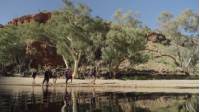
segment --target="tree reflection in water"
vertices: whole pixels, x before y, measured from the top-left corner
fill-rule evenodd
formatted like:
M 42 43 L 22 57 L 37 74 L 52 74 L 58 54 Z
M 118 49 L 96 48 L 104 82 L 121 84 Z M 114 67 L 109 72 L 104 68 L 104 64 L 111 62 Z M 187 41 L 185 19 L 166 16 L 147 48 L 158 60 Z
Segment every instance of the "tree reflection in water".
M 186 99 L 185 103 L 183 103 L 183 104 L 179 106 L 179 112 L 199 112 L 199 106 L 198 104 L 199 100 L 198 102 L 199 97 L 197 95 L 193 96 L 195 95 L 191 96 L 190 94 L 189 98 Z
M 57 88 L 48 87 L 44 86 L 42 89 L 35 87 L 32 88 L 32 91 L 18 91 L 14 93 L 6 91 L 7 92 L 1 91 L 0 94 L 0 112 L 60 112 L 117 112 L 199 112 L 198 101 L 198 94 L 168 93 L 136 93 L 132 92 L 128 93 L 112 92 L 98 92 L 93 88 L 88 88 L 88 92 L 78 91 L 73 88 L 65 88 L 64 92 L 61 91 L 57 92 L 56 90 Z

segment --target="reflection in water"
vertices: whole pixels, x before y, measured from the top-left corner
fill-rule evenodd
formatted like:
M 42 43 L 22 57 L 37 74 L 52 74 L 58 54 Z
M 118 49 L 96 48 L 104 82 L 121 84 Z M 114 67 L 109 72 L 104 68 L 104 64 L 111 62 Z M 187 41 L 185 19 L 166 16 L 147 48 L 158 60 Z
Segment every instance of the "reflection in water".
M 71 112 L 72 111 L 70 107 L 71 107 L 71 94 L 67 92 L 67 88 L 66 86 L 65 93 L 63 99 L 64 100 L 64 104 L 61 109 L 61 112 Z
M 40 89 L 43 92 L 37 92 L 33 86 L 32 91 L 22 91 L 16 92 L 0 91 L 0 112 L 199 112 L 198 101 L 198 94 L 188 94 L 158 93 L 126 93 L 96 92 L 94 88 L 88 88 L 92 90 L 91 92 L 78 92 L 70 88 L 65 88 L 65 92 L 57 92 L 55 88 L 45 87 L 45 86 Z
M 50 95 L 50 92 L 48 90 L 48 86 L 42 86 L 43 94 L 43 100 L 44 108 L 47 109 L 48 109 L 49 105 L 49 103 L 50 97 L 49 99 Z
M 95 88 L 93 88 L 91 100 L 90 103 L 91 101 L 90 106 L 90 111 L 93 112 L 95 110 L 96 106 L 95 91 Z
M 197 112 L 198 109 L 199 111 L 198 99 L 197 101 L 198 97 L 199 96 L 189 96 L 191 97 L 187 98 L 183 105 L 181 105 L 179 106 L 179 110 L 182 112 Z

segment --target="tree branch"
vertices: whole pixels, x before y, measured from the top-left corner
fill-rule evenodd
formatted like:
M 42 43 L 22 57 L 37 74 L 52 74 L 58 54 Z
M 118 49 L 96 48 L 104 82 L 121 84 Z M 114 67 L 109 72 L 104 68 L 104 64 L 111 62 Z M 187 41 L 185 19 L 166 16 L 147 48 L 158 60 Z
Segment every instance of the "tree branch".
M 178 62 L 174 56 L 167 54 L 163 54 L 157 50 L 148 49 L 144 49 L 147 51 L 154 52 L 154 53 L 158 53 L 160 55 L 156 56 L 155 57 L 155 58 L 166 57 L 168 57 L 172 59 L 177 66 L 180 66 L 180 62 L 179 64 Z

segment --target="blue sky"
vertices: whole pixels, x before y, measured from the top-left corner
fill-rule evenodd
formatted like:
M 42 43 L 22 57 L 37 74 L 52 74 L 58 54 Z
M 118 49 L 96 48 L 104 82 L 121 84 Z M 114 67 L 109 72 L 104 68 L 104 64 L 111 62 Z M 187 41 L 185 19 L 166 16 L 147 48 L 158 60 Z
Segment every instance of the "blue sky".
M 157 27 L 157 18 L 162 11 L 169 11 L 173 13 L 175 15 L 179 14 L 182 10 L 189 8 L 196 12 L 200 11 L 199 10 L 198 7 L 199 5 L 198 0 L 71 0 L 75 2 L 80 2 L 88 5 L 92 10 L 92 15 L 95 16 L 99 16 L 105 19 L 106 19 L 110 20 L 112 17 L 115 10 L 120 9 L 124 11 L 132 10 L 140 13 L 140 18 L 143 23 L 148 26 L 154 29 L 155 28 Z M 63 7 L 63 5 L 62 0 L 0 0 L 0 24 L 5 24 L 10 20 L 13 18 L 21 16 L 28 14 L 32 14 L 41 11 L 46 10 L 50 11 L 58 9 Z

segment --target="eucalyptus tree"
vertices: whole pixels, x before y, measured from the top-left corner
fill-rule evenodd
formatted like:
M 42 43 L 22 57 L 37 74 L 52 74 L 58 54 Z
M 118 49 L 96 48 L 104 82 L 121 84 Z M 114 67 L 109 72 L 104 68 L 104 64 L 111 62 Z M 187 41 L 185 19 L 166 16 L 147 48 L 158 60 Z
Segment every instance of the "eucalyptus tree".
M 198 58 L 199 50 L 198 46 L 194 46 L 192 47 L 179 47 L 179 50 L 178 48 L 177 53 L 178 57 L 179 65 L 185 73 L 185 74 L 190 75 L 197 75 L 198 70 L 199 56 Z
M 198 31 L 199 19 L 198 21 L 199 16 L 198 13 L 196 13 L 193 11 L 189 9 L 182 11 L 182 13 L 176 17 L 175 17 L 169 12 L 165 12 L 167 11 L 162 12 L 158 18 L 159 26 L 159 30 L 163 33 L 169 38 L 175 42 L 175 44 L 179 44 L 181 39 L 182 41 L 183 39 L 188 37 L 189 36 L 198 36 Z
M 190 33 L 194 35 L 198 35 L 199 29 L 199 15 L 198 13 L 191 10 L 191 9 L 187 9 L 183 11 L 182 12 L 176 19 L 177 22 L 181 29 L 182 29 L 186 32 Z
M 181 34 L 179 30 L 179 26 L 177 22 L 175 20 L 174 15 L 167 11 L 163 11 L 165 12 L 161 12 L 160 16 L 158 18 L 159 27 L 159 31 L 163 33 L 166 37 L 172 40 L 172 42 L 176 42 L 174 43 L 178 44 L 178 39 L 180 42 L 180 38 Z
M 32 42 L 43 36 L 44 31 L 42 26 L 44 26 L 38 23 L 34 22 L 31 23 L 23 24 L 16 25 L 8 25 L 3 28 L 0 29 L 0 46 L 1 60 L 0 62 L 5 64 L 6 63 L 13 64 L 11 65 L 16 65 L 18 68 L 18 72 L 22 72 L 22 70 L 21 69 L 25 67 L 25 68 L 30 69 L 30 61 L 31 63 L 30 57 L 27 56 L 27 48 L 30 46 L 31 42 Z
M 93 41 L 96 35 L 97 36 L 101 36 L 101 34 L 96 31 L 96 29 L 98 25 L 98 21 L 95 20 L 91 17 L 90 16 L 88 7 L 86 8 L 82 5 L 75 5 L 71 2 L 67 0 L 65 2 L 65 8 L 59 11 L 54 12 L 51 19 L 50 20 L 47 24 L 46 29 L 46 31 L 51 39 L 56 45 L 59 55 L 60 53 L 65 61 L 66 66 L 68 66 L 68 62 L 71 60 L 74 64 L 73 69 L 73 75 L 72 73 L 73 78 L 78 76 L 77 75 L 78 69 L 80 62 L 80 60 L 84 57 L 82 56 L 87 56 L 91 54 L 93 50 Z
M 90 52 L 90 54 L 87 54 L 85 57 L 88 63 L 88 64 L 92 64 L 94 66 L 98 66 L 101 61 L 101 57 L 102 53 L 101 48 L 105 46 L 106 38 L 106 36 L 110 29 L 110 23 L 104 21 L 103 19 L 96 17 L 97 18 L 93 18 L 93 24 L 92 24 L 90 32 L 92 32 L 91 35 L 92 44 L 91 44 L 92 46 Z
M 176 17 L 175 17 L 169 12 L 164 12 L 158 17 L 160 28 L 159 28 L 162 33 L 172 40 L 172 46 L 174 46 L 174 52 L 172 53 L 176 59 L 178 63 L 177 66 L 181 68 L 186 74 L 190 74 L 193 73 L 196 68 L 198 64 L 198 55 L 197 57 L 198 51 L 198 44 L 197 40 L 199 40 L 195 37 L 198 37 L 198 30 L 199 20 L 198 22 L 199 15 L 191 10 L 189 9 L 185 10 L 181 13 L 181 14 Z M 192 43 L 185 46 L 186 43 L 190 43 L 188 42 L 192 42 Z
M 198 41 L 199 29 L 199 17 L 198 13 L 195 12 L 190 9 L 185 9 L 178 17 L 177 15 L 176 21 L 179 26 L 180 30 L 184 31 L 185 32 L 181 32 L 182 37 L 184 38 L 182 44 L 184 44 L 184 49 L 182 49 L 179 47 L 177 47 L 177 51 L 179 62 L 180 60 L 180 65 L 183 70 L 186 74 L 197 74 L 198 70 L 199 56 L 198 57 L 199 51 L 199 45 Z M 180 41 L 179 42 L 180 44 Z
M 116 73 L 121 62 L 127 59 L 133 64 L 137 64 L 139 62 L 143 62 L 144 60 L 144 56 L 142 52 L 145 48 L 146 41 L 145 40 L 145 35 L 142 31 L 141 29 L 132 28 L 126 27 L 116 26 L 112 26 L 111 30 L 108 32 L 106 42 L 105 42 L 106 44 L 104 48 L 102 48 L 102 58 L 104 61 L 104 62 L 108 63 L 108 67 L 110 72 L 111 73 L 115 76 Z
M 24 64 L 25 58 L 25 45 L 22 39 L 20 38 L 19 37 L 18 27 L 14 25 L 10 25 L 0 29 L 0 63 L 4 66 L 17 66 L 13 68 L 16 69 L 17 67 L 17 71 L 14 72 L 21 72 L 22 65 Z
M 113 22 L 119 25 L 129 27 L 135 27 L 133 28 L 141 27 L 142 24 L 140 23 L 142 23 L 139 19 L 139 13 L 131 11 L 131 10 L 126 12 L 122 12 L 119 8 L 118 10 L 116 10 L 113 16 Z

